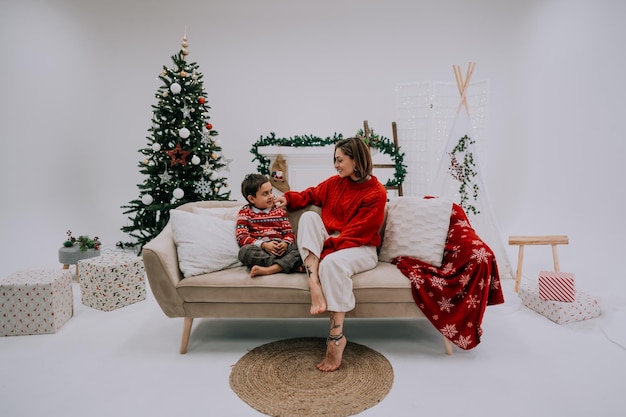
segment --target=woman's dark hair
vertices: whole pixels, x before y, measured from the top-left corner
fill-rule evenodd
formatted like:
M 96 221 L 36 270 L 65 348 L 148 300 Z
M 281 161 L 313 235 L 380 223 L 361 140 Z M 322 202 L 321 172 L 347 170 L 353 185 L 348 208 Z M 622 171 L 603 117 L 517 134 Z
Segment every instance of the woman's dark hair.
M 269 182 L 269 178 L 264 175 L 256 173 L 252 173 L 246 175 L 241 185 L 241 191 L 243 195 L 245 200 L 248 201 L 248 195 L 252 195 L 255 196 L 260 187 L 267 182 Z
M 347 156 L 354 160 L 355 164 L 355 175 L 358 179 L 362 179 L 372 174 L 373 164 L 369 146 L 359 137 L 352 137 L 339 140 L 335 145 L 335 150 L 340 149 Z M 333 154 L 333 164 L 335 157 Z

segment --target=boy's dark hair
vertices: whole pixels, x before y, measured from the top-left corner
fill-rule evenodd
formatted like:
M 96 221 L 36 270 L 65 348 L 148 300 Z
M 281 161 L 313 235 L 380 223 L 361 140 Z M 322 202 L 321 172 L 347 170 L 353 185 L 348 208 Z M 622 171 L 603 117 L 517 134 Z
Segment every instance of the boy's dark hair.
M 241 191 L 243 196 L 245 200 L 249 202 L 247 196 L 251 195 L 255 196 L 260 187 L 267 182 L 269 182 L 269 178 L 265 175 L 260 174 L 256 173 L 252 173 L 246 175 L 241 185 Z
M 351 137 L 339 140 L 335 145 L 335 150 L 339 148 L 347 156 L 354 160 L 355 164 L 355 174 L 358 179 L 362 179 L 372 174 L 373 164 L 370 150 L 368 145 L 359 137 Z M 335 157 L 333 153 L 333 165 Z

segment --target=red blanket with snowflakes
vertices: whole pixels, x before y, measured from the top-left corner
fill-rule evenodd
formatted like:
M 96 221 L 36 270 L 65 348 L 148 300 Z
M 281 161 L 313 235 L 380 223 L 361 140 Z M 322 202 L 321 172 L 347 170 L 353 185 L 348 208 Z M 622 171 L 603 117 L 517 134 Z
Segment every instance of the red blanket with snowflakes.
M 504 302 L 497 265 L 494 253 L 480 238 L 471 226 L 464 210 L 458 204 L 453 204 L 448 235 L 446 242 L 442 267 L 438 268 L 412 257 L 399 257 L 393 260 L 401 272 L 411 280 L 413 297 L 417 305 L 434 326 L 455 345 L 467 351 L 479 345 L 482 332 L 481 325 L 486 306 L 500 304 Z

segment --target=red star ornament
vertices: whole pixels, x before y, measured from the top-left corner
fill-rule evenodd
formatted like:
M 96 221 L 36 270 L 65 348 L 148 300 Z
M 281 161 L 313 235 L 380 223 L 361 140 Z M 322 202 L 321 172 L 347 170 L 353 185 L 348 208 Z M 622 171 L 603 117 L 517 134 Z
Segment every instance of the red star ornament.
M 191 153 L 190 151 L 186 151 L 181 148 L 180 143 L 177 143 L 175 148 L 165 152 L 171 157 L 171 162 L 170 166 L 173 166 L 179 163 L 184 166 L 186 163 L 186 159 Z

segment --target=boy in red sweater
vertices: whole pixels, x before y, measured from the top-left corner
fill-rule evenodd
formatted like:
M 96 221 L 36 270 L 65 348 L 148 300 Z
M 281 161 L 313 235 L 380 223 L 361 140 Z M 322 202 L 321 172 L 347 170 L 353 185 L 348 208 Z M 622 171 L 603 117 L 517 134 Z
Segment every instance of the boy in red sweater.
M 238 214 L 236 228 L 236 239 L 240 247 L 238 258 L 242 263 L 250 268 L 250 277 L 276 273 L 281 271 L 287 273 L 298 270 L 303 264 L 296 244 L 292 227 L 284 209 L 275 207 L 271 184 L 267 176 L 254 173 L 246 176 L 242 183 L 241 189 L 243 195 L 249 203 L 241 208 Z

